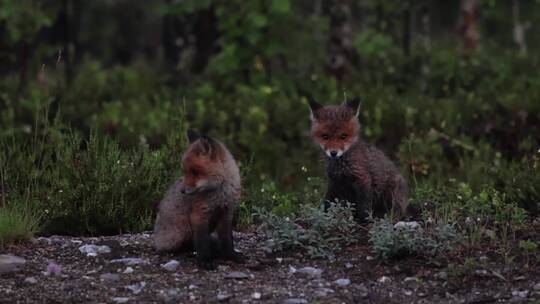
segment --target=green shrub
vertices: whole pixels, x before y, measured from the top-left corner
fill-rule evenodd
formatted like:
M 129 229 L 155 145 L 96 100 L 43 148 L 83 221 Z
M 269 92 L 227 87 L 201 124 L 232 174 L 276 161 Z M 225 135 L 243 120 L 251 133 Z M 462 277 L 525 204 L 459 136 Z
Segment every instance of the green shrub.
M 0 207 L 0 247 L 10 243 L 21 241 L 28 240 L 38 231 L 39 227 L 40 219 L 37 213 L 33 208 L 25 207 L 25 203 L 16 202 L 12 202 L 12 205 Z
M 386 218 L 375 220 L 372 227 L 369 232 L 370 241 L 374 254 L 379 258 L 386 260 L 412 255 L 426 257 L 433 257 L 443 253 L 449 252 L 458 239 L 458 234 L 452 225 L 439 223 L 424 227 L 413 227 L 408 225 L 396 226 Z
M 92 132 L 88 140 L 83 139 L 80 133 L 64 128 L 59 125 L 44 125 L 41 131 L 36 130 L 36 137 L 24 136 L 14 136 L 2 139 L 1 144 L 7 148 L 0 153 L 0 161 L 7 202 L 13 204 L 22 200 L 34 202 L 40 206 L 41 233 L 68 234 L 103 234 L 118 233 L 122 231 L 139 231 L 151 228 L 154 215 L 154 208 L 161 198 L 168 184 L 180 168 L 180 157 L 177 137 L 171 135 L 171 143 L 156 151 L 152 151 L 145 146 L 122 150 L 115 141 Z
M 359 238 L 358 227 L 353 217 L 353 213 L 354 209 L 348 204 L 333 204 L 325 213 L 322 207 L 318 207 L 306 206 L 299 210 L 297 215 L 292 215 L 284 217 L 259 209 L 256 215 L 262 222 L 259 228 L 265 236 L 266 240 L 265 248 L 270 252 L 289 250 L 304 250 L 311 258 L 333 258 L 335 254 L 345 246 L 356 242 Z

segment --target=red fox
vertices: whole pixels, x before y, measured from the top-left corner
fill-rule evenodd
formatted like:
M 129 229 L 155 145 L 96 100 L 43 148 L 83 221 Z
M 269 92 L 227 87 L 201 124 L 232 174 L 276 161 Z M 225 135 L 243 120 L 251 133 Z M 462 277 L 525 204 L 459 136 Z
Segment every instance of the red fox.
M 239 170 L 233 157 L 223 143 L 190 130 L 187 134 L 189 145 L 182 158 L 183 168 L 183 179 L 178 180 L 172 185 L 159 205 L 153 236 L 154 246 L 158 252 L 171 251 L 177 250 L 193 244 L 197 254 L 198 266 L 205 269 L 214 269 L 216 266 L 213 260 L 216 256 L 240 262 L 241 258 L 234 250 L 232 233 L 233 215 L 241 194 L 241 181 Z M 217 235 L 217 253 L 215 252 L 213 240 L 211 234 L 215 231 Z
M 325 198 L 325 211 L 329 206 L 331 202 L 349 201 L 355 209 L 355 217 L 358 222 L 365 222 L 370 210 L 374 216 L 382 216 L 392 209 L 400 214 L 404 214 L 408 205 L 408 187 L 406 181 L 392 162 L 377 148 L 363 141 L 360 135 L 360 124 L 358 119 L 360 100 L 356 99 L 349 101 L 342 105 L 322 106 L 311 97 L 308 98 L 311 111 L 311 133 L 314 140 L 323 150 L 326 163 L 326 172 L 328 180 L 328 186 Z

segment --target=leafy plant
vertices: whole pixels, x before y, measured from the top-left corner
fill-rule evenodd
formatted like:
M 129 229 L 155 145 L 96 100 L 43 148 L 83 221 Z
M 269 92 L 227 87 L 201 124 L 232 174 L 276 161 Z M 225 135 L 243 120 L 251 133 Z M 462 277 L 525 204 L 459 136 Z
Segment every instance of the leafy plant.
M 35 233 L 39 231 L 40 225 L 40 217 L 35 210 L 35 208 L 28 207 L 26 204 L 16 201 L 7 206 L 0 207 L 0 247 L 15 242 L 29 240 Z
M 327 258 L 332 259 L 337 252 L 344 246 L 351 244 L 359 240 L 359 236 L 357 230 L 357 225 L 353 217 L 353 208 L 348 204 L 333 204 L 326 212 L 320 207 L 313 207 L 307 206 L 300 210 L 298 215 L 283 217 L 279 216 L 274 213 L 261 210 L 257 210 L 256 216 L 260 219 L 262 223 L 259 228 L 265 236 L 266 240 L 266 248 L 269 252 L 273 252 L 287 250 L 304 250 L 311 258 Z
M 376 219 L 373 225 L 369 232 L 370 240 L 374 254 L 381 259 L 386 260 L 403 257 L 409 255 L 413 255 L 427 257 L 434 257 L 439 254 L 449 252 L 458 239 L 458 234 L 452 225 L 444 224 L 435 224 L 424 228 L 420 227 L 418 223 L 415 225 L 395 225 L 387 219 Z

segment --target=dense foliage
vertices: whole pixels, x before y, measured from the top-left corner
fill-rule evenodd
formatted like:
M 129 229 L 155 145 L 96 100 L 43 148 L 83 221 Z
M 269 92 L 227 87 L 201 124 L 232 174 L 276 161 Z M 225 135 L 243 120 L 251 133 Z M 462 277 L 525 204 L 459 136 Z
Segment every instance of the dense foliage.
M 363 137 L 386 151 L 408 176 L 413 202 L 424 209 L 424 219 L 450 224 L 464 234 L 468 244 L 513 240 L 540 211 L 540 107 L 539 40 L 526 34 L 528 53 L 511 40 L 516 21 L 508 19 L 509 1 L 480 1 L 480 44 L 474 49 L 463 48 L 455 25 L 460 16 L 459 5 L 443 1 L 407 1 L 365 0 L 340 6 L 337 1 L 291 1 L 287 0 L 227 1 L 4 1 L 0 2 L 1 73 L 0 88 L 0 219 L 0 244 L 37 233 L 99 234 L 150 229 L 154 215 L 154 207 L 170 182 L 178 174 L 181 151 L 185 148 L 184 131 L 192 127 L 223 140 L 231 149 L 242 169 L 246 189 L 237 222 L 241 227 L 262 219 L 271 228 L 274 250 L 297 242 L 314 255 L 326 255 L 324 248 L 303 241 L 335 246 L 324 239 L 326 226 L 316 235 L 305 235 L 302 224 L 326 216 L 316 212 L 325 188 L 318 152 L 308 135 L 309 123 L 306 90 L 325 103 L 339 103 L 353 96 L 362 96 L 361 119 Z M 520 1 L 521 18 L 535 26 L 540 23 L 539 4 L 534 1 Z M 337 70 L 332 64 L 333 40 L 343 32 L 346 63 Z M 378 222 L 379 236 L 393 238 L 391 223 Z M 384 247 L 380 255 L 390 256 L 399 251 Z M 283 222 L 285 215 L 296 221 Z M 335 229 L 333 219 L 325 219 Z M 256 208 L 260 217 L 251 216 Z

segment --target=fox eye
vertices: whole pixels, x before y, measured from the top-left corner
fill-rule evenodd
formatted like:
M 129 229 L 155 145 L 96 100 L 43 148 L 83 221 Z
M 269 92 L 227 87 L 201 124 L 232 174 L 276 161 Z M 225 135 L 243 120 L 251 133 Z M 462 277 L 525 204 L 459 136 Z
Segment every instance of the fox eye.
M 193 169 L 189 172 L 195 177 L 199 176 L 199 174 L 200 174 L 198 170 L 194 169 Z
M 325 134 L 323 134 L 322 137 L 324 140 L 328 140 L 329 139 L 329 135 Z
M 343 133 L 340 135 L 341 139 L 345 140 L 348 136 L 346 133 Z

